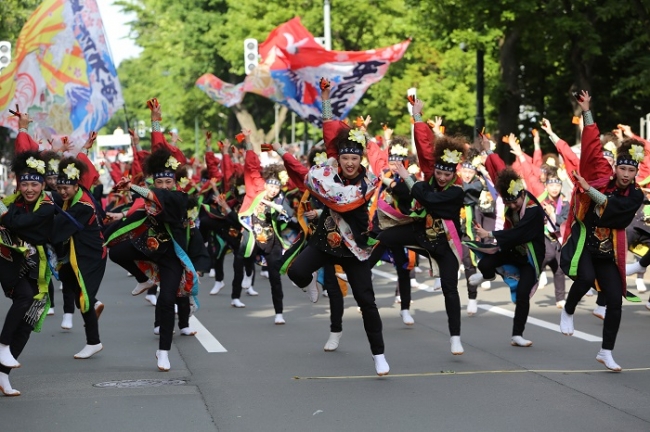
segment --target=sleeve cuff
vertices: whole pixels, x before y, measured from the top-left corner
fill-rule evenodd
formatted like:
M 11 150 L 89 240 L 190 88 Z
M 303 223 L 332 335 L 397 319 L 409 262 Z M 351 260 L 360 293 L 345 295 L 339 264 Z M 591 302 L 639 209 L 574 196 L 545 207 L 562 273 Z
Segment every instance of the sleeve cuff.
M 161 125 L 159 121 L 152 121 L 152 132 L 161 132 Z
M 143 197 L 146 198 L 148 197 L 150 190 L 147 188 L 141 186 L 135 185 L 131 185 L 130 189 L 134 192 Z
M 413 117 L 415 122 L 421 122 L 423 121 L 422 116 L 419 112 L 418 114 L 414 114 Z
M 585 126 L 595 124 L 592 113 L 589 109 L 588 111 L 584 111 L 583 114 L 584 124 Z
M 328 98 L 328 100 L 324 100 L 322 103 L 322 116 L 323 120 L 330 120 L 333 118 L 333 114 L 332 109 L 331 102 Z
M 410 191 L 416 182 L 417 181 L 413 175 L 410 176 L 404 179 L 404 181 Z
M 590 187 L 586 192 L 586 193 L 598 206 L 602 206 L 607 200 L 607 197 L 599 191 L 594 188 L 595 187 Z

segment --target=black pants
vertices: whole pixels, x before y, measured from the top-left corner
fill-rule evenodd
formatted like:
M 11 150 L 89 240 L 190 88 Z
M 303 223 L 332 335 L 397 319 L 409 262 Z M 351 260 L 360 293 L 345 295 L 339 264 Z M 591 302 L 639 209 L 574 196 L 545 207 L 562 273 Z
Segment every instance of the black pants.
M 109 251 L 109 258 L 114 262 L 129 272 L 135 278 L 138 283 L 143 283 L 148 281 L 148 277 L 142 272 L 136 264 L 133 258 L 133 254 L 138 251 L 130 241 L 123 241 L 111 247 Z
M 36 280 L 23 277 L 18 282 L 14 288 L 11 298 L 12 304 L 7 313 L 4 325 L 0 334 L 0 343 L 9 346 L 13 357 L 17 359 L 22 352 L 26 344 L 30 337 L 33 327 L 24 320 L 25 313 L 28 311 L 34 300 L 34 296 L 38 293 L 38 286 Z M 0 364 L 0 372 L 9 374 L 12 369 Z
M 229 248 L 236 254 L 240 246 L 240 237 L 234 237 L 229 235 L 221 236 L 220 237 L 224 244 L 221 251 L 213 257 L 213 267 L 215 271 L 215 281 L 223 281 L 225 276 L 224 269 L 224 261 Z M 210 241 L 214 243 L 214 247 L 208 247 L 211 252 L 217 248 L 217 239 L 214 237 L 219 234 L 216 234 L 212 232 L 210 234 Z M 247 274 L 252 273 L 247 270 Z
M 378 238 L 380 242 L 373 251 L 368 261 L 370 268 L 372 269 L 382 257 L 388 248 L 393 255 L 398 281 L 398 288 L 401 301 L 401 310 L 407 310 L 410 308 L 411 298 L 410 272 L 407 268 L 408 262 L 408 255 L 403 246 L 395 246 L 389 247 L 387 242 L 381 241 L 383 233 L 388 232 L 390 229 L 380 233 Z
M 182 264 L 174 252 L 173 247 L 169 246 L 164 255 L 155 261 L 158 266 L 160 285 L 160 291 L 156 305 L 156 314 L 160 327 L 159 350 L 170 350 L 173 337 L 173 330 L 175 319 L 174 307 L 183 272 Z M 144 278 L 143 283 L 148 279 L 135 263 L 135 261 L 152 261 L 152 259 L 137 249 L 129 242 L 123 242 L 129 246 L 125 247 L 119 249 L 119 262 L 113 260 L 135 276 L 141 274 Z M 113 252 L 115 248 L 111 249 L 111 259 L 113 259 Z
M 448 327 L 451 336 L 459 336 L 461 328 L 460 311 L 460 300 L 458 290 L 458 274 L 459 264 L 458 260 L 451 249 L 447 241 L 443 240 L 439 240 L 433 243 L 427 243 L 421 246 L 429 255 L 433 259 L 437 262 L 439 268 L 442 291 L 445 298 L 445 306 L 448 318 Z M 413 224 L 398 226 L 381 232 L 377 239 L 387 247 L 401 247 L 419 244 L 416 230 L 421 228 Z M 402 306 L 406 300 L 402 297 Z M 410 295 L 407 304 L 407 306 L 410 302 Z
M 160 281 L 160 291 L 156 305 L 156 315 L 160 324 L 160 331 L 159 350 L 170 350 L 173 337 L 173 330 L 175 319 L 174 305 L 176 304 L 178 290 L 184 269 L 178 257 L 174 253 L 173 248 L 169 248 L 163 257 L 157 261 Z M 180 305 L 179 307 L 179 317 L 180 315 Z
M 558 241 L 554 242 L 547 238 L 545 238 L 545 255 L 544 260 L 540 268 L 543 272 L 547 264 L 551 269 L 553 273 L 555 296 L 556 303 L 565 299 L 565 275 L 560 266 L 560 245 Z
M 650 265 L 650 251 L 644 255 L 639 261 L 640 265 L 644 267 L 646 267 Z
M 516 302 L 512 332 L 512 336 L 523 336 L 524 331 L 530 307 L 530 294 L 537 281 L 537 276 L 534 269 L 528 262 L 527 257 L 513 253 L 503 252 L 498 252 L 492 255 L 486 254 L 478 263 L 478 268 L 486 279 L 493 279 L 496 274 L 495 272 L 496 268 L 506 264 L 514 265 L 519 269 L 520 277 L 516 292 Z
M 342 319 L 344 311 L 344 300 L 336 275 L 334 265 L 330 263 L 323 264 L 324 276 L 324 289 L 327 290 L 330 307 L 330 331 L 334 333 L 342 332 Z
M 476 273 L 477 269 L 476 265 L 472 259 L 472 254 L 467 246 L 462 245 L 462 262 L 464 269 L 464 274 L 468 291 L 468 299 L 474 300 L 477 299 L 478 287 L 469 283 L 469 277 Z M 496 224 L 496 218 L 489 215 L 485 215 L 479 211 L 474 210 L 477 218 L 476 222 L 486 230 L 489 231 L 493 231 Z M 462 238 L 463 242 L 471 239 L 467 234 L 463 234 Z
M 371 269 L 367 261 L 361 261 L 354 257 L 335 257 L 309 245 L 300 254 L 292 264 L 287 273 L 288 277 L 297 285 L 302 288 L 308 286 L 313 277 L 313 273 L 325 264 L 340 264 L 346 274 L 355 299 L 361 310 L 365 329 L 370 346 L 373 355 L 384 354 L 384 344 L 382 332 L 382 322 L 375 301 L 375 297 L 372 285 L 371 274 Z
M 247 270 L 254 265 L 255 256 L 259 254 L 263 254 L 267 262 L 267 268 L 269 275 L 269 280 L 271 287 L 272 300 L 274 307 L 275 313 L 279 314 L 283 313 L 283 293 L 280 273 L 282 253 L 282 245 L 278 239 L 274 237 L 271 244 L 270 252 L 266 253 L 256 244 L 249 258 L 239 257 L 243 264 L 247 274 L 251 274 Z M 239 280 L 237 284 L 233 280 L 233 291 L 232 298 L 239 298 L 242 289 L 241 284 L 242 279 L 238 279 L 237 271 L 234 278 Z M 241 278 L 243 278 L 243 271 L 241 271 Z M 238 289 L 236 292 L 236 286 Z
M 81 314 L 85 325 L 86 343 L 89 345 L 95 345 L 100 343 L 97 315 L 94 308 L 98 287 L 94 284 L 87 284 L 86 289 L 89 301 L 89 308 L 87 312 Z M 81 309 L 80 300 L 81 288 L 70 264 L 64 264 L 59 271 L 59 276 L 63 284 L 64 302 L 64 313 L 72 313 L 75 311 L 65 312 L 65 308 L 70 306 L 66 305 L 66 297 L 71 298 L 78 309 Z
M 623 290 L 621 278 L 618 267 L 612 258 L 606 259 L 593 256 L 587 251 L 583 251 L 579 261 L 580 279 L 574 281 L 570 289 L 566 302 L 565 309 L 567 313 L 574 314 L 577 304 L 593 285 L 593 280 L 597 281 L 601 292 L 605 298 L 607 307 L 607 312 L 604 320 L 602 349 L 613 350 L 621 320 L 622 312 L 622 296 Z
M 180 330 L 189 326 L 189 322 L 191 307 L 190 302 L 190 298 L 185 296 L 176 296 L 175 300 L 175 304 L 178 308 L 178 326 Z M 154 327 L 158 327 L 160 324 L 158 309 L 156 308 L 154 320 Z
M 55 307 L 54 292 L 54 284 L 53 282 L 54 278 L 52 278 L 49 283 L 48 289 L 48 293 L 50 301 L 50 307 L 53 308 Z
M 462 248 L 463 258 L 462 256 L 462 261 L 464 268 L 464 274 L 466 279 L 466 283 L 468 291 L 468 298 L 473 300 L 477 299 L 478 286 L 470 284 L 469 280 L 470 276 L 471 276 L 477 272 L 477 268 L 473 261 L 471 255 L 470 250 L 467 246 L 463 245 Z M 469 238 L 465 236 L 464 241 L 465 239 L 469 240 Z

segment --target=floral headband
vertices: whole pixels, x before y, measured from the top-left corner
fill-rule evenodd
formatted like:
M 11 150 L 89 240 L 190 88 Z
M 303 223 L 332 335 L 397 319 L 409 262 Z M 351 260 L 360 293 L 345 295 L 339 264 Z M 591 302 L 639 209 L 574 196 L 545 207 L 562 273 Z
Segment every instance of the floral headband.
M 521 194 L 524 190 L 524 185 L 522 179 L 514 179 L 510 181 L 509 187 L 507 190 L 508 197 L 503 197 L 503 201 L 508 202 L 515 201 Z
M 628 153 L 623 153 L 617 156 L 616 165 L 629 165 L 638 168 L 640 162 L 642 162 L 645 156 L 645 151 L 642 146 L 633 144 L 630 149 Z
M 359 129 L 350 129 L 348 136 L 348 140 L 356 142 L 360 144 L 365 148 L 366 142 L 365 133 Z M 347 147 L 339 149 L 339 155 L 348 154 L 352 154 L 361 156 L 363 153 L 363 148 L 350 147 Z
M 456 150 L 445 149 L 442 156 L 440 157 L 440 161 L 436 161 L 435 168 L 444 171 L 455 172 L 457 166 L 461 161 L 462 154 L 460 151 Z
M 64 176 L 59 175 L 57 179 L 57 184 L 62 185 L 76 185 L 80 178 L 80 171 L 74 164 L 70 163 L 63 171 Z
M 172 169 L 172 170 L 176 170 L 181 164 L 174 156 L 170 156 L 165 164 L 165 167 L 168 167 Z
M 26 163 L 29 168 L 35 169 L 38 173 L 43 174 L 45 173 L 45 163 L 43 160 L 37 159 L 33 157 L 31 157 L 27 159 Z
M 59 168 L 59 160 L 57 159 L 52 159 L 48 162 L 48 166 L 47 170 L 46 175 L 57 175 Z

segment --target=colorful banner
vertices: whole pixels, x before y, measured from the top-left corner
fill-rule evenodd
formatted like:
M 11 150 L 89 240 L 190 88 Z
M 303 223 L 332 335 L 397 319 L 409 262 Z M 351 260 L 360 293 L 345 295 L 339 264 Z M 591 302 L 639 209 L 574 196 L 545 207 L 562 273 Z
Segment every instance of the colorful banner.
M 100 129 L 123 104 L 122 92 L 114 64 L 107 45 L 103 25 L 96 0 L 45 0 L 35 11 L 24 26 L 17 41 L 14 60 L 0 75 L 0 125 L 18 131 L 18 121 L 7 111 L 18 105 L 21 111 L 28 111 L 33 120 L 29 131 L 36 139 L 69 136 L 76 147 L 83 146 L 89 132 Z
M 197 86 L 207 93 L 212 99 L 227 107 L 240 103 L 247 92 L 258 94 L 286 106 L 303 118 L 316 125 L 321 125 L 321 102 L 318 84 L 321 77 L 326 77 L 334 83 L 331 96 L 334 117 L 342 119 L 346 117 L 348 113 L 358 102 L 370 85 L 382 79 L 391 63 L 400 60 L 408 47 L 410 39 L 386 48 L 356 52 L 326 51 L 304 27 L 297 17 L 273 30 L 259 48 L 262 61 L 242 83 L 235 85 L 226 83 L 211 74 L 204 74 L 197 82 Z

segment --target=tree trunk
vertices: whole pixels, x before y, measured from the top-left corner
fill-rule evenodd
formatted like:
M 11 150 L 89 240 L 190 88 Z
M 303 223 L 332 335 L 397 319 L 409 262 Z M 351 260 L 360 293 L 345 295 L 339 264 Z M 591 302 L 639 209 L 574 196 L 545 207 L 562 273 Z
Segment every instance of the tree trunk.
M 279 132 L 287 116 L 288 110 L 287 106 L 282 105 L 278 113 L 278 117 L 274 125 L 265 136 L 265 142 L 270 143 L 275 141 L 275 129 L 277 128 Z
M 519 65 L 517 60 L 516 51 L 521 32 L 517 29 L 513 29 L 510 33 L 506 34 L 504 38 L 500 41 L 499 61 L 500 65 L 501 89 L 499 104 L 497 132 L 495 139 L 498 144 L 501 136 L 511 133 L 517 133 L 518 129 L 519 113 L 521 101 L 521 96 L 519 86 Z M 511 159 L 511 155 L 507 146 L 501 146 L 500 156 L 507 162 Z
M 576 92 L 580 93 L 581 89 L 591 93 L 592 69 L 592 61 L 585 60 L 582 54 L 582 50 L 577 47 L 574 43 L 571 49 L 570 55 L 571 63 L 574 75 L 574 84 L 571 88 L 569 94 L 567 95 L 570 99 L 573 109 L 574 116 L 580 117 L 582 113 L 582 110 L 575 99 L 570 92 Z M 580 127 L 576 124 L 575 131 L 575 144 L 580 144 L 581 138 L 581 132 Z

